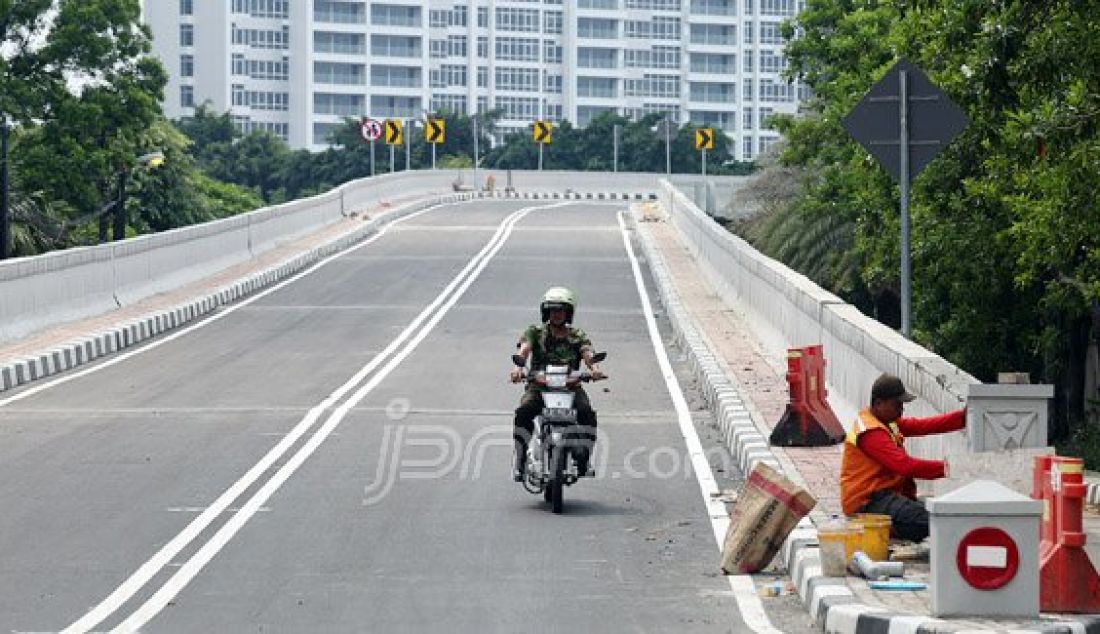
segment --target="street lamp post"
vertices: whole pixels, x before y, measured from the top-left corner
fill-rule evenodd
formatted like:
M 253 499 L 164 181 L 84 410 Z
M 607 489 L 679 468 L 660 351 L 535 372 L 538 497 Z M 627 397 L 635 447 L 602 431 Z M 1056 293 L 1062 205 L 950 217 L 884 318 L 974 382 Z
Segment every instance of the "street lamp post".
M 127 187 L 131 168 L 126 167 L 119 173 L 119 183 L 118 198 L 114 214 L 114 224 L 111 238 L 115 241 L 124 239 L 127 220 L 126 207 Z M 140 156 L 136 162 L 138 167 L 157 168 L 164 162 L 164 154 L 160 152 L 153 152 Z
M 478 182 L 479 144 L 478 137 L 478 115 L 476 112 L 473 116 L 472 121 L 474 153 L 473 170 L 473 187 L 475 192 L 479 191 Z
M 0 114 L 0 260 L 7 259 L 10 254 L 9 184 L 8 148 L 10 128 L 6 116 Z

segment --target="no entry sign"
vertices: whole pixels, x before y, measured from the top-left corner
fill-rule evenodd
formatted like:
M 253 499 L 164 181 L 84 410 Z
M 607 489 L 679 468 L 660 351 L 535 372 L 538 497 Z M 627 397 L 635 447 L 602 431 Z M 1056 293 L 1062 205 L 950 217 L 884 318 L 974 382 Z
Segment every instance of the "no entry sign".
M 959 573 L 965 581 L 973 587 L 980 590 L 994 590 L 1004 587 L 1015 577 L 1019 567 L 1019 552 L 1015 541 L 1003 530 L 991 527 L 981 527 L 968 532 L 959 543 L 956 555 L 956 561 Z

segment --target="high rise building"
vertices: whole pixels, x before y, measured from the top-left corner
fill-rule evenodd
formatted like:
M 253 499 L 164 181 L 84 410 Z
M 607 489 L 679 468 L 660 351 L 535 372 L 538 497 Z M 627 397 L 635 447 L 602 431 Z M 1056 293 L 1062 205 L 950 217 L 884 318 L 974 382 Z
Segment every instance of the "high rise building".
M 653 112 L 666 112 L 675 120 L 720 128 L 734 139 L 735 159 L 751 160 L 779 137 L 764 125 L 768 114 L 795 112 L 803 91 L 780 78 L 786 63 L 780 24 L 802 8 L 802 0 L 145 0 L 145 17 L 153 32 L 155 50 L 171 73 L 164 111 L 173 119 L 189 116 L 197 104 L 209 101 L 215 112 L 229 111 L 241 130 L 267 129 L 282 136 L 295 148 L 324 149 L 329 132 L 347 117 L 422 119 L 425 113 L 446 110 L 471 114 L 500 108 L 505 114 L 498 126 L 503 133 L 529 128 L 535 119 L 568 120 L 583 127 L 597 114 L 611 110 L 634 119 Z

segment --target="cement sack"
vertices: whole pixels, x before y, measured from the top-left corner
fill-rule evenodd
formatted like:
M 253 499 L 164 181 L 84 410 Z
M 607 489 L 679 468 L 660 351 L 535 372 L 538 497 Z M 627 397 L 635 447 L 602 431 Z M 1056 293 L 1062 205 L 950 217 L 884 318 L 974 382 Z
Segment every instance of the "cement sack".
M 816 500 L 805 490 L 797 486 L 775 470 L 759 461 L 750 475 L 734 509 L 724 543 L 721 561 L 721 570 L 727 574 L 741 574 L 758 572 L 768 566 L 786 538 L 802 518 L 808 514 L 816 504 Z

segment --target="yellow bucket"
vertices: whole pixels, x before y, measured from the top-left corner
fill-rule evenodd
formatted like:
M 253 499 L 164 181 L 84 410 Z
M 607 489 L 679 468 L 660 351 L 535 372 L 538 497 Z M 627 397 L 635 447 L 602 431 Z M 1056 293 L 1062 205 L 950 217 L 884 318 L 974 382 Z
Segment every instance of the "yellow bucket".
M 889 515 L 879 514 L 862 513 L 854 516 L 850 521 L 859 524 L 862 528 L 858 547 L 874 561 L 889 561 L 889 541 L 891 525 L 891 519 Z

